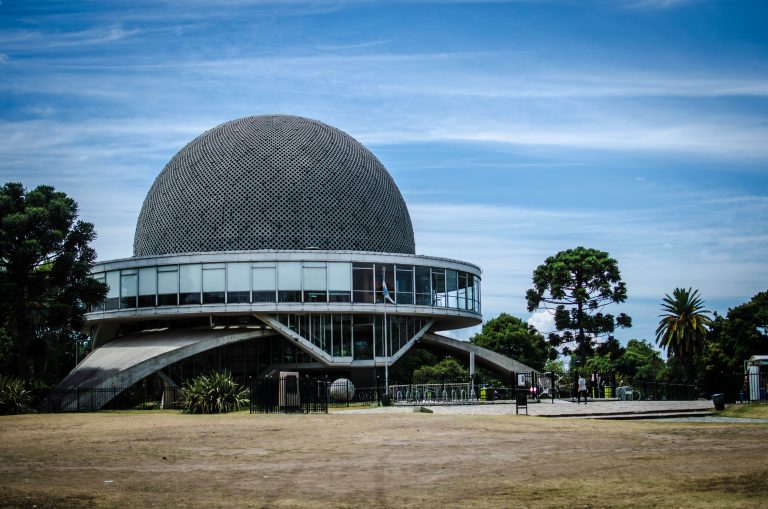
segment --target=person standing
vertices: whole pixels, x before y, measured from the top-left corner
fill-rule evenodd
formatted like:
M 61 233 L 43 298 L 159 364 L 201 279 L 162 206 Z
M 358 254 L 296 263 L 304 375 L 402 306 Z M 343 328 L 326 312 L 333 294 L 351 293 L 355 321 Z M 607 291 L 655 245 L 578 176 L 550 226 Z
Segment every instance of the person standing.
M 578 382 L 578 386 L 577 405 L 583 395 L 585 404 L 587 404 L 587 388 L 586 381 L 582 375 L 579 375 Z

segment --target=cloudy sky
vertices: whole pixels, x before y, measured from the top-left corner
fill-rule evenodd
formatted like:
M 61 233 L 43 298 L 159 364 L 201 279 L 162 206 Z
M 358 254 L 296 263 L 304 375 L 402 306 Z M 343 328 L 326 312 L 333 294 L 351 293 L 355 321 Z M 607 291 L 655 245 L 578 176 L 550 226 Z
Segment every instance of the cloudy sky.
M 0 179 L 27 185 L 51 184 L 79 201 L 82 218 L 95 223 L 99 236 L 95 245 L 101 260 L 131 255 L 135 222 L 147 190 L 166 162 L 194 136 L 227 120 L 256 114 L 285 113 L 315 118 L 345 131 L 369 147 L 392 173 L 405 197 L 415 226 L 417 253 L 462 259 L 482 266 L 485 319 L 507 312 L 528 320 L 524 297 L 533 271 L 548 255 L 581 245 L 607 251 L 618 261 L 629 290 L 628 302 L 614 309 L 632 314 L 635 326 L 617 337 L 653 339 L 662 297 L 678 286 L 699 288 L 709 307 L 723 313 L 768 286 L 768 2 L 699 0 L 595 0 L 439 1 L 292 0 L 254 1 L 139 0 L 131 2 L 3 0 L 0 6 Z

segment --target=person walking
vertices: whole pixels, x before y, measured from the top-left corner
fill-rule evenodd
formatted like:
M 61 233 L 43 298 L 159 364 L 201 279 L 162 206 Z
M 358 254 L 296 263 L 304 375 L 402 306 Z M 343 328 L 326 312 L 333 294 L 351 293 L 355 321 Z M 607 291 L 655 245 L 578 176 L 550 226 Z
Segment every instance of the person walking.
M 587 404 L 587 388 L 586 381 L 582 375 L 579 375 L 578 382 L 578 386 L 577 405 L 583 395 L 585 404 Z

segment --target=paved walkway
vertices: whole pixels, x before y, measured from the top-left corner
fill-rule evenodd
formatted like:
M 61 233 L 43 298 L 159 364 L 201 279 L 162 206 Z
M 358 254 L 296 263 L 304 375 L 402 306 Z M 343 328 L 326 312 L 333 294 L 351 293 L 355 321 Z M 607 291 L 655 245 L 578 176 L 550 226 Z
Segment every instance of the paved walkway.
M 650 414 L 676 413 L 714 411 L 713 401 L 707 400 L 685 401 L 591 401 L 587 404 L 578 404 L 563 400 L 543 401 L 539 403 L 529 403 L 528 408 L 528 415 L 535 416 L 560 417 L 589 417 L 639 413 Z M 479 415 L 514 415 L 516 411 L 515 403 L 490 403 L 467 405 L 443 405 L 427 406 L 436 414 Z M 413 412 L 413 406 L 392 406 L 363 409 L 343 409 L 344 412 L 361 413 L 398 413 Z

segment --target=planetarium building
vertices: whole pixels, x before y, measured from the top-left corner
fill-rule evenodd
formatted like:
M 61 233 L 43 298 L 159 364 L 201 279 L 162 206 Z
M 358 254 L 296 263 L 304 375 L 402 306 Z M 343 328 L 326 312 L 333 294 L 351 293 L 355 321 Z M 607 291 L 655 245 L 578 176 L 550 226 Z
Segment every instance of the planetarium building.
M 416 255 L 413 228 L 404 199 L 388 171 L 374 155 L 352 137 L 321 122 L 295 116 L 273 115 L 248 117 L 227 122 L 200 135 L 175 155 L 160 173 L 146 196 L 136 227 L 133 257 L 97 263 L 92 276 L 108 285 L 107 301 L 86 316 L 94 350 L 58 387 L 127 387 L 153 375 L 174 386 L 199 373 L 227 369 L 242 382 L 287 370 L 309 375 L 343 376 L 366 386 L 399 360 L 420 340 L 439 344 L 449 350 L 466 352 L 469 345 L 434 333 L 481 323 L 481 271 L 475 264 L 450 259 Z

